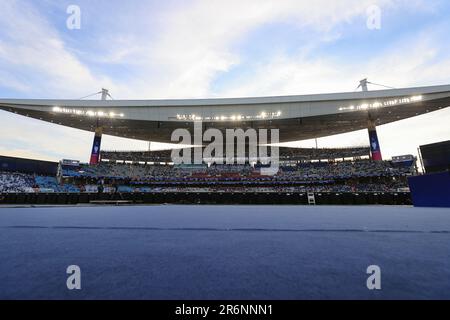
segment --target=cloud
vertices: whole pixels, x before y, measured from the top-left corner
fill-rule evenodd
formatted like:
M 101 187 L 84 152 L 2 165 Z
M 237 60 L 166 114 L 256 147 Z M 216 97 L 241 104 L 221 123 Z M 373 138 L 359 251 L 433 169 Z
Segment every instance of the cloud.
M 108 87 L 120 98 L 183 98 L 212 96 L 211 85 L 215 79 L 240 63 L 240 55 L 233 48 L 234 44 L 245 39 L 250 32 L 270 23 L 289 23 L 297 28 L 309 28 L 325 34 L 339 24 L 348 23 L 356 17 L 363 15 L 369 5 L 377 4 L 383 8 L 398 2 L 393 0 L 346 0 L 340 1 L 318 0 L 313 2 L 292 0 L 279 1 L 271 0 L 264 1 L 254 0 L 241 1 L 235 0 L 225 1 L 209 0 L 185 2 L 162 9 L 149 18 L 143 15 L 148 5 L 139 2 L 135 11 L 127 11 L 129 27 L 119 31 L 107 25 L 115 18 L 104 19 L 101 26 L 83 23 L 97 43 L 94 50 L 86 47 L 68 46 L 67 42 L 72 44 L 73 38 L 63 41 L 62 36 L 52 25 L 31 3 L 24 1 L 9 1 L 4 4 L 0 13 L 0 66 L 13 65 L 4 72 L 3 82 L 11 83 L 15 88 L 33 95 L 50 95 L 54 97 L 78 97 L 94 91 L 101 87 Z M 82 17 L 92 17 L 99 9 L 97 5 L 86 2 L 82 6 Z M 104 8 L 120 20 L 126 19 L 120 13 L 121 5 L 109 4 Z M 106 76 L 113 65 L 122 67 L 124 75 Z M 136 22 L 140 29 L 129 23 L 136 16 L 141 20 Z M 146 20 L 158 21 L 147 24 Z M 81 58 L 91 64 L 82 63 Z
M 158 37 L 152 41 L 148 48 L 141 48 L 141 57 L 133 56 L 133 60 L 141 62 L 140 66 L 144 72 L 154 72 L 157 78 L 149 76 L 145 80 L 141 78 L 133 86 L 142 87 L 140 83 L 145 82 L 149 85 L 140 91 L 159 97 L 205 97 L 212 96 L 211 85 L 216 78 L 240 63 L 239 53 L 233 47 L 235 43 L 243 41 L 250 32 L 265 25 L 273 23 L 287 23 L 299 28 L 311 28 L 315 30 L 327 32 L 340 23 L 348 23 L 352 18 L 364 14 L 367 7 L 375 2 L 373 1 L 350 0 L 340 1 L 327 1 L 321 0 L 310 2 L 293 0 L 281 1 L 261 1 L 257 0 L 243 1 L 233 0 L 229 1 L 195 1 L 164 14 L 161 20 L 165 22 L 157 31 Z M 382 6 L 391 2 L 389 1 L 374 1 Z M 288 68 L 291 62 L 287 62 L 283 67 Z M 144 38 L 141 43 L 147 43 Z M 157 67 L 153 62 L 157 60 Z M 312 67 L 308 69 L 314 71 Z
M 93 75 L 89 68 L 81 63 L 75 55 L 68 50 L 58 34 L 51 25 L 29 2 L 19 1 L 7 1 L 2 3 L 2 10 L 0 10 L 0 66 L 7 66 L 7 71 L 3 72 L 3 83 L 8 82 L 14 84 L 14 88 L 33 94 L 40 93 L 53 94 L 57 96 L 76 96 L 81 92 L 90 92 L 101 84 L 108 86 L 112 82 L 105 77 Z M 21 79 L 17 79 L 17 74 L 23 75 Z
M 402 87 L 450 83 L 450 77 L 450 45 L 442 41 L 443 33 L 450 27 L 446 24 L 437 29 L 436 27 L 427 29 L 411 36 L 403 37 L 397 41 L 393 41 L 388 48 L 356 60 L 344 56 L 337 58 L 332 55 L 316 55 L 314 48 L 310 50 L 299 50 L 292 54 L 283 52 L 254 64 L 254 68 L 246 76 L 234 78 L 232 83 L 218 94 L 224 96 L 275 95 L 287 95 L 330 92 L 347 91 L 352 91 L 361 79 L 367 77 L 374 82 L 396 87 Z M 374 90 L 383 88 L 370 86 Z
M 366 76 L 373 81 L 395 86 L 424 85 L 449 82 L 450 59 L 447 30 L 448 22 L 432 22 L 429 27 L 413 35 L 407 30 L 385 41 L 375 40 L 384 45 L 374 52 L 354 58 L 349 48 L 339 54 L 326 49 L 328 45 L 348 41 L 345 37 L 354 35 L 354 23 L 365 28 L 366 10 L 369 5 L 378 4 L 387 16 L 405 15 L 409 11 L 424 12 L 432 16 L 438 13 L 428 1 L 385 0 L 301 1 L 296 0 L 274 1 L 251 0 L 168 2 L 155 9 L 153 4 L 137 1 L 128 5 L 109 2 L 93 4 L 89 1 L 80 1 L 83 15 L 87 20 L 82 22 L 83 33 L 79 34 L 58 30 L 52 22 L 53 17 L 38 10 L 36 3 L 16 0 L 3 2 L 0 15 L 0 89 L 6 92 L 10 89 L 29 97 L 75 98 L 97 91 L 102 87 L 108 87 L 115 98 L 175 98 L 272 95 L 348 91 L 355 88 L 359 79 Z M 19 126 L 1 126 L 1 134 L 22 146 L 31 141 L 37 153 L 85 158 L 90 148 L 92 134 L 17 117 L 7 118 L 1 113 L 0 123 L 13 122 Z M 269 33 L 263 37 L 269 50 L 274 37 L 270 32 L 274 26 L 289 26 L 294 32 L 292 42 L 297 38 L 295 32 L 305 40 L 293 49 L 287 44 L 273 50 L 248 54 L 242 48 L 242 44 L 253 40 L 252 34 L 262 30 Z M 362 131 L 347 135 L 321 139 L 319 143 L 340 145 L 364 143 L 366 137 Z M 440 137 L 446 134 L 444 121 L 449 117 L 444 111 L 425 135 Z M 130 141 L 107 137 L 104 146 L 121 148 L 134 145 Z M 398 143 L 411 149 L 415 141 L 404 142 L 409 132 L 402 121 L 395 130 L 405 132 Z M 389 141 L 382 126 L 379 130 L 382 143 Z M 136 148 L 146 148 L 144 143 L 136 142 Z M 54 142 L 55 135 L 66 143 Z M 107 12 L 98 16 L 101 7 Z M 228 81 L 219 81 L 224 77 L 230 77 Z

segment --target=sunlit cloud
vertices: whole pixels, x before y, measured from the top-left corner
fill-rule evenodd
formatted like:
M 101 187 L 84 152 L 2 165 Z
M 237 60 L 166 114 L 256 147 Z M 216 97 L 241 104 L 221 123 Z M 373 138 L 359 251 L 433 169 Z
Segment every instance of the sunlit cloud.
M 450 5 L 446 2 L 391 0 L 300 1 L 296 0 L 276 1 L 133 1 L 127 4 L 117 1 L 79 1 L 83 19 L 80 30 L 66 30 L 65 24 L 67 1 L 51 1 L 41 2 L 16 0 L 3 2 L 0 12 L 0 96 L 15 98 L 79 98 L 105 87 L 118 99 L 193 98 L 281 95 L 353 91 L 361 78 L 369 77 L 373 81 L 396 87 L 428 85 L 450 83 L 450 54 L 447 16 L 450 11 Z M 0 112 L 0 154 L 23 155 L 56 160 L 69 157 L 87 161 L 93 133 L 63 127 Z M 433 114 L 379 127 L 379 136 L 387 156 L 414 152 L 421 141 L 436 141 L 448 139 L 450 114 L 447 109 Z M 361 131 L 345 135 L 319 139 L 319 146 L 361 145 L 367 143 L 366 132 Z M 103 147 L 107 149 L 146 149 L 149 143 L 111 137 L 105 137 Z M 378 5 L 382 12 L 381 29 L 377 31 L 367 30 L 367 7 L 371 5 Z M 411 125 L 424 126 L 421 135 Z M 299 144 L 312 146 L 316 142 L 306 141 Z

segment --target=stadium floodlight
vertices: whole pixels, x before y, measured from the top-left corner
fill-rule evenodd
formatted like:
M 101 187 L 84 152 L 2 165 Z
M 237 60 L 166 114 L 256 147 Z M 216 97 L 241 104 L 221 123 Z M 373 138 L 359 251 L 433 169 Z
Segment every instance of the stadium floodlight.
M 381 102 L 380 101 L 376 101 L 372 103 L 365 103 L 356 106 L 352 105 L 348 107 L 339 107 L 338 109 L 339 111 L 352 110 L 356 109 L 357 110 L 362 110 L 375 109 L 394 106 L 398 105 L 411 103 L 414 102 L 418 102 L 423 100 L 423 96 L 419 95 L 416 96 L 406 97 L 396 99 L 392 99 Z
M 378 108 L 382 106 L 383 105 L 379 102 L 375 102 L 374 104 L 373 102 L 373 108 Z
M 53 112 L 68 114 L 73 114 L 81 116 L 98 117 L 107 117 L 111 118 L 122 117 L 122 118 L 125 116 L 123 112 L 119 114 L 112 111 L 97 111 L 89 110 L 87 111 L 82 109 L 66 108 L 62 108 L 58 106 L 54 106 L 52 109 Z M 177 115 L 177 119 L 179 117 L 185 117 Z

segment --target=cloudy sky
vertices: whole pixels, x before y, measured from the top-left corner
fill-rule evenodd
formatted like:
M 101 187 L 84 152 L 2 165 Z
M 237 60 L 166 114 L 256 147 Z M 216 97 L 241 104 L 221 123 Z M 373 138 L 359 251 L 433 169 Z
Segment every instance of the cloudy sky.
M 137 0 L 69 0 L 0 0 L 0 98 L 59 98 L 76 99 L 98 91 L 103 87 L 108 88 L 115 99 L 200 98 L 284 95 L 354 91 L 360 79 L 367 77 L 374 82 L 398 88 L 412 86 L 450 84 L 450 2 L 446 0 L 304 0 L 182 0 L 149 1 Z M 65 158 L 88 160 L 93 134 L 82 131 L 49 124 L 0 111 L 0 154 L 54 160 Z M 450 139 L 450 108 L 437 112 L 379 127 L 378 131 L 384 157 L 415 152 L 420 144 Z M 368 145 L 367 131 L 358 132 L 319 139 L 319 147 L 336 146 Z M 103 149 L 123 149 L 146 148 L 146 143 L 110 137 L 104 137 Z M 67 7 L 77 5 L 81 11 L 81 29 L 69 29 Z M 380 8 L 380 28 L 375 28 L 372 20 L 373 8 Z M 314 141 L 302 141 L 299 146 L 314 146 Z M 383 89 L 371 85 L 370 90 Z

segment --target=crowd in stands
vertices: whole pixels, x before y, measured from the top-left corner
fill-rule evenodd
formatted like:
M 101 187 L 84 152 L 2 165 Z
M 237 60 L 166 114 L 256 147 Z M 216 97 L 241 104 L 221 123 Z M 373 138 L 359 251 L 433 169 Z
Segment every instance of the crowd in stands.
M 280 160 L 321 160 L 370 157 L 370 147 L 365 147 L 333 148 L 302 148 L 280 147 L 278 152 Z M 134 163 L 143 162 L 164 163 L 168 163 L 172 161 L 171 156 L 171 150 L 161 150 L 157 151 L 101 151 L 101 158 L 113 162 L 119 161 L 136 162 Z M 267 149 L 269 156 L 270 154 L 270 148 Z
M 216 186 L 188 187 L 165 186 L 153 187 L 119 186 L 118 192 L 163 192 L 167 193 L 176 192 L 192 192 L 196 193 L 211 192 L 220 192 L 224 193 L 228 192 L 237 193 L 254 193 L 263 192 L 267 193 L 272 192 L 295 193 L 318 192 L 397 192 L 405 188 L 404 182 L 389 182 L 391 183 L 381 182 L 376 184 L 370 183 L 340 184 L 316 184 L 297 186 L 279 186 L 275 185 L 269 186 L 228 186 L 220 185 Z
M 14 173 L 0 172 L 0 193 L 13 192 L 34 192 L 35 182 L 32 176 L 26 174 L 18 173 Z
M 0 172 L 0 193 L 21 193 L 44 192 L 78 192 L 81 190 L 76 186 L 69 183 L 59 184 L 56 177 L 29 174 L 14 172 Z
M 362 147 L 340 148 L 297 148 L 281 147 L 279 150 L 279 155 L 280 159 L 287 160 L 316 160 L 354 158 L 369 157 L 370 153 L 370 147 Z
M 115 161 L 122 161 L 143 162 L 153 162 L 157 163 L 164 162 L 171 162 L 171 150 L 162 150 L 158 151 L 101 151 L 101 158 L 106 160 Z
M 277 174 L 273 176 L 264 176 L 261 165 L 254 166 L 246 165 L 228 165 L 224 164 L 216 165 L 157 165 L 123 164 L 104 162 L 96 166 L 82 165 L 76 168 L 66 168 L 62 170 L 62 175 L 66 177 L 98 179 L 119 179 L 135 181 L 198 181 L 202 180 L 219 181 L 248 180 L 277 181 L 318 181 L 334 179 L 344 179 L 368 177 L 383 177 L 404 176 L 412 174 L 415 169 L 411 166 L 405 166 L 394 164 L 388 161 L 357 160 L 359 161 L 315 162 L 301 163 L 291 166 L 281 166 Z
M 375 161 L 363 159 L 354 161 L 320 162 L 305 162 L 280 166 L 278 173 L 272 176 L 264 175 L 262 169 L 265 165 L 258 164 L 253 166 L 249 165 L 206 164 L 194 165 L 157 165 L 102 162 L 98 165 L 78 164 L 74 166 L 61 166 L 58 177 L 14 173 L 0 172 L 0 193 L 13 192 L 170 192 L 254 192 L 261 191 L 284 192 L 380 192 L 397 191 L 407 188 L 406 176 L 415 174 L 414 165 L 397 163 L 390 161 Z
M 281 166 L 277 174 L 273 176 L 264 175 L 261 170 L 265 166 L 260 164 L 254 166 L 246 165 L 238 165 L 214 164 L 209 166 L 205 164 L 195 165 L 152 165 L 103 162 L 95 166 L 82 164 L 77 167 L 63 167 L 60 174 L 68 181 L 76 181 L 82 191 L 95 190 L 96 185 L 102 184 L 109 190 L 114 190 L 120 192 L 146 192 L 167 190 L 163 192 L 194 190 L 202 190 L 207 192 L 211 190 L 222 191 L 230 189 L 244 191 L 254 190 L 295 191 L 301 192 L 308 191 L 352 192 L 357 191 L 394 191 L 407 188 L 406 176 L 415 174 L 415 168 L 411 163 L 404 165 L 387 161 L 356 160 L 356 161 L 322 162 L 307 162 Z
M 39 175 L 35 175 L 34 177 L 35 183 L 35 188 L 40 188 L 38 189 L 42 192 L 48 191 L 46 192 L 79 192 L 80 190 L 78 187 L 70 183 L 59 184 L 56 177 L 44 176 Z

